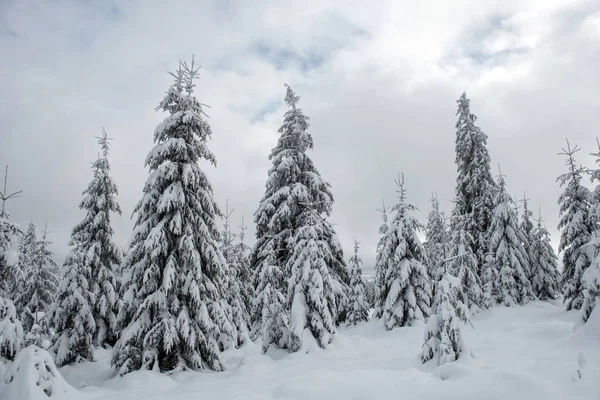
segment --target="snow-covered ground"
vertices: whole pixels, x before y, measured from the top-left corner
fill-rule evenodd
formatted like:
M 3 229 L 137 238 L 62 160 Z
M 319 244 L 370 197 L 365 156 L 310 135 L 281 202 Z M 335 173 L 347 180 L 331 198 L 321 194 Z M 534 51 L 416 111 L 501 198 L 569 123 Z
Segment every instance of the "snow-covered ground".
M 576 312 L 565 313 L 559 304 L 535 302 L 525 306 L 510 308 L 497 307 L 471 318 L 474 328 L 463 326 L 466 343 L 475 358 L 464 357 L 458 361 L 438 368 L 434 361 L 423 366 L 419 358 L 424 328 L 423 324 L 386 332 L 377 320 L 354 327 L 340 329 L 329 349 L 312 348 L 308 353 L 288 354 L 282 351 L 271 351 L 266 355 L 260 354 L 260 345 L 250 345 L 224 353 L 227 372 L 183 372 L 171 376 L 150 371 L 134 372 L 122 378 L 116 377 L 109 364 L 110 351 L 98 350 L 98 361 L 64 367 L 60 371 L 68 383 L 77 389 L 55 398 L 76 399 L 152 400 L 167 399 L 185 400 L 210 399 L 356 399 L 442 399 L 531 400 L 600 399 L 600 314 L 597 310 L 588 324 L 574 332 L 572 327 L 579 316 Z

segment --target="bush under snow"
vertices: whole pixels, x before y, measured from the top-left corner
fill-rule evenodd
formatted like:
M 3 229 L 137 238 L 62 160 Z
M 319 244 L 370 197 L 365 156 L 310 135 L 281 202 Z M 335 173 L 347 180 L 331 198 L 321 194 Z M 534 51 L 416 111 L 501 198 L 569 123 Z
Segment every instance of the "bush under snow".
M 33 400 L 55 398 L 71 392 L 75 392 L 75 389 L 66 382 L 57 369 L 51 356 L 48 352 L 36 346 L 32 345 L 19 352 L 15 360 L 8 368 L 4 375 L 0 389 L 0 398 L 3 400 Z

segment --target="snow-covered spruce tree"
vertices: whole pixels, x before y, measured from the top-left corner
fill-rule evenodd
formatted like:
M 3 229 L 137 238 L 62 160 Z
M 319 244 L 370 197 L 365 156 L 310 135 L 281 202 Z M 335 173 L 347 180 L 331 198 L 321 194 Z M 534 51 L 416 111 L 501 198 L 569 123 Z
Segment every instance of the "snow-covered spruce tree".
M 35 223 L 31 221 L 26 232 L 21 236 L 18 248 L 19 255 L 18 262 L 18 270 L 21 278 L 16 281 L 12 291 L 11 297 L 15 300 L 15 306 L 18 314 L 21 315 L 24 305 L 19 300 L 26 299 L 19 294 L 25 291 L 24 286 L 32 265 L 32 258 L 35 252 L 38 240 L 37 233 L 37 227 Z
M 523 211 L 519 227 L 519 230 L 523 236 L 522 240 L 527 256 L 527 264 L 526 273 L 529 279 L 532 280 L 532 274 L 531 265 L 533 260 L 531 250 L 531 245 L 536 239 L 534 226 L 532 221 L 533 217 L 533 212 L 529 208 L 529 199 L 524 195 L 523 199 L 519 201 L 523 204 Z
M 114 345 L 117 339 L 116 324 L 116 315 L 118 311 L 118 296 L 114 271 L 116 265 L 120 265 L 122 258 L 120 247 L 114 242 L 111 221 L 111 214 L 121 214 L 121 210 L 116 198 L 118 191 L 115 183 L 110 174 L 110 165 L 108 159 L 110 139 L 103 128 L 101 137 L 97 137 L 103 154 L 93 163 L 94 177 L 83 194 L 84 196 L 80 204 L 80 208 L 86 211 L 86 216 L 76 228 L 81 236 L 86 238 L 82 243 L 86 252 L 86 261 L 89 265 L 90 273 L 90 303 L 96 326 L 93 336 L 93 342 L 95 346 Z
M 427 258 L 427 266 L 431 282 L 438 282 L 441 278 L 444 272 L 444 261 L 448 256 L 448 235 L 444 213 L 440 211 L 438 196 L 432 196 L 431 201 L 431 208 L 427 220 L 426 231 L 426 241 L 423 245 Z
M 293 238 L 299 225 L 300 215 L 306 211 L 314 211 L 322 220 L 319 225 L 323 231 L 321 240 L 327 243 L 329 249 L 325 254 L 325 260 L 337 298 L 345 298 L 348 291 L 349 278 L 342 250 L 332 225 L 323 218 L 330 214 L 333 202 L 333 197 L 329 184 L 323 179 L 306 151 L 313 148 L 313 137 L 308 133 L 309 119 L 297 106 L 299 98 L 287 84 L 285 100 L 288 108 L 284 116 L 284 121 L 279 130 L 280 136 L 269 157 L 273 164 L 268 174 L 265 193 L 254 215 L 256 226 L 256 243 L 251 254 L 250 261 L 253 272 L 253 282 L 256 296 L 251 315 L 253 337 L 268 332 L 263 339 L 263 345 L 266 336 L 272 343 L 285 346 L 280 336 L 285 337 L 286 326 L 271 326 L 272 322 L 283 323 L 288 319 L 273 315 L 274 309 L 280 309 L 279 300 L 288 293 L 288 283 L 286 279 L 291 273 L 289 262 L 294 250 Z M 341 323 L 344 317 L 344 310 L 338 307 L 348 302 L 338 302 L 334 307 L 333 317 L 334 323 Z M 286 313 L 291 312 L 291 304 L 281 304 Z
M 540 300 L 545 300 L 556 299 L 560 293 L 559 288 L 560 274 L 558 268 L 558 259 L 551 245 L 551 241 L 550 234 L 544 225 L 540 212 L 539 218 L 536 221 L 536 226 L 533 232 L 533 240 L 530 246 L 530 255 L 531 265 L 530 263 L 532 289 L 536 297 Z
M 287 346 L 287 342 L 289 329 L 289 313 L 286 302 L 286 298 L 283 292 L 283 287 L 287 288 L 287 284 L 284 285 L 283 269 L 276 264 L 275 249 L 272 248 L 275 242 L 271 241 L 262 247 L 258 255 L 262 261 L 259 269 L 256 269 L 253 276 L 253 281 L 255 285 L 255 300 L 252 305 L 251 314 L 253 325 L 251 335 L 255 339 L 262 335 L 262 349 L 263 353 L 267 351 L 271 344 L 283 348 Z
M 469 312 L 466 302 L 466 297 L 462 290 L 462 285 L 459 279 L 446 272 L 438 283 L 438 289 L 435 296 L 432 309 L 432 314 L 427 323 L 424 338 L 424 343 L 421 356 L 423 363 L 436 358 L 438 366 L 457 360 L 466 349 L 463 340 L 459 324 L 461 322 L 466 323 L 469 318 Z
M 3 359 L 14 360 L 15 355 L 20 351 L 23 340 L 23 332 L 21 324 L 17 317 L 17 313 L 13 303 L 10 299 L 6 298 L 0 296 L 0 363 Z
M 522 241 L 522 236 L 519 232 L 518 221 L 514 206 L 514 201 L 507 191 L 504 176 L 500 173 L 498 177 L 499 190 L 495 201 L 496 205 L 490 227 L 489 255 L 483 273 L 483 281 L 485 289 L 493 302 L 507 306 L 525 304 L 534 298 L 530 282 L 526 274 L 527 256 Z
M 322 348 L 329 344 L 335 331 L 335 298 L 332 278 L 326 261 L 330 250 L 323 219 L 314 209 L 309 208 L 298 217 L 298 226 L 295 230 L 293 238 L 294 247 L 288 262 L 287 268 L 291 273 L 288 283 L 288 302 L 291 306 L 288 345 L 291 351 L 297 351 L 304 347 L 305 334 L 310 334 Z
M 250 313 L 254 300 L 254 291 L 252 283 L 252 275 L 250 270 L 249 257 L 250 247 L 245 242 L 246 231 L 247 227 L 244 223 L 244 219 L 242 215 L 241 224 L 237 227 L 241 230 L 237 236 L 239 240 L 233 245 L 233 249 L 237 264 L 237 275 L 241 293 L 247 312 L 248 312 L 247 319 L 248 329 L 250 325 Z
M 6 168 L 3 191 L 0 192 L 0 199 L 1 203 L 0 214 L 0 363 L 3 359 L 13 360 L 16 354 L 21 348 L 23 337 L 23 331 L 13 302 L 7 297 L 19 284 L 21 277 L 19 271 L 19 254 L 17 245 L 23 234 L 18 225 L 10 221 L 8 212 L 6 210 L 6 200 L 13 199 L 19 197 L 20 191 L 8 194 L 7 190 L 8 166 Z
M 379 228 L 378 232 L 380 236 L 377 244 L 376 251 L 376 257 L 378 257 L 385 244 L 386 238 L 387 233 L 389 229 L 388 215 L 390 207 L 385 205 L 384 199 L 382 199 L 382 209 L 377 209 L 381 214 L 382 222 Z M 384 275 L 385 271 L 375 268 L 374 273 L 374 278 L 372 283 L 373 291 L 373 297 L 371 305 L 374 309 L 376 307 L 377 301 L 380 295 L 379 291 L 378 282 L 384 282 Z
M 77 226 L 71 234 L 71 239 L 69 245 L 73 247 L 68 254 L 62 266 L 58 294 L 52 306 L 48 318 L 53 323 L 56 334 L 53 339 L 53 344 L 51 349 L 55 354 L 55 361 L 57 366 L 62 366 L 70 363 L 84 361 L 94 361 L 93 333 L 97 330 L 90 301 L 90 286 L 91 272 L 86 252 L 87 246 L 79 241 L 86 239 Z
M 143 196 L 135 208 L 137 215 L 132 241 L 124 261 L 123 304 L 119 313 L 119 326 L 124 327 L 114 349 L 112 362 L 121 375 L 140 369 L 152 369 L 166 371 L 209 368 L 217 371 L 224 370 L 219 354 L 219 341 L 234 336 L 225 304 L 227 266 L 220 249 L 219 209 L 213 197 L 212 187 L 198 162 L 203 159 L 215 165 L 217 160 L 207 146 L 207 140 L 211 134 L 211 128 L 204 118 L 201 105 L 192 94 L 199 69 L 192 64 L 181 63 L 176 73 L 171 73 L 175 81 L 157 108 L 170 113 L 154 132 L 155 146 L 147 156 L 146 164 L 151 169 L 143 190 Z
M 586 170 L 581 166 L 577 166 L 574 156 L 580 149 L 575 145 L 572 149 L 567 139 L 567 147 L 558 155 L 565 155 L 568 172 L 559 176 L 557 180 L 564 189 L 558 200 L 560 215 L 558 227 L 561 231 L 561 236 L 558 250 L 563 253 L 563 266 L 561 282 L 564 292 L 564 301 L 567 310 L 581 308 L 584 299 L 583 292 L 582 278 L 585 271 L 589 266 L 591 262 L 588 252 L 582 247 L 589 242 L 592 232 L 592 224 L 589 213 L 591 195 L 589 190 L 581 183 Z
M 447 265 L 448 271 L 460 281 L 462 291 L 465 295 L 465 304 L 472 315 L 482 309 L 486 309 L 491 306 L 491 302 L 484 295 L 481 285 L 480 279 L 476 272 L 477 268 L 477 261 L 472 251 L 472 238 L 469 233 L 465 228 L 467 216 L 454 216 L 457 220 L 452 223 L 453 228 L 450 233 L 450 241 L 449 245 L 450 249 Z
M 597 253 L 589 268 L 585 271 L 583 276 L 584 296 L 584 301 L 581 308 L 581 322 L 586 323 L 597 304 L 600 300 L 600 258 Z
M 417 235 L 417 230 L 422 228 L 415 218 L 409 214 L 417 208 L 406 203 L 406 190 L 404 186 L 404 175 L 395 181 L 398 186 L 398 202 L 392 209 L 394 214 L 388 230 L 385 235 L 383 245 L 377 255 L 375 268 L 376 272 L 376 283 L 378 295 L 375 307 L 375 317 L 382 318 L 387 330 L 402 326 L 409 325 L 415 320 L 424 320 L 429 316 L 431 296 L 430 283 L 426 268 L 423 264 L 425 254 L 421 243 Z
M 34 230 L 34 241 L 27 245 L 26 257 L 29 263 L 26 267 L 26 275 L 21 286 L 21 292 L 15 296 L 15 304 L 20 306 L 16 308 L 21 311 L 21 322 L 25 331 L 29 333 L 34 325 L 39 325 L 39 312 L 45 313 L 49 311 L 57 291 L 58 285 L 58 281 L 52 270 L 59 269 L 54 259 L 54 254 L 49 248 L 50 242 L 47 237 L 47 229 L 44 229 L 42 237 L 39 240 L 35 238 L 35 225 L 32 223 Z M 31 229 L 29 229 L 26 238 L 31 234 Z M 25 243 L 29 243 L 29 239 Z
M 596 162 L 599 166 L 597 169 L 591 171 L 591 182 L 597 184 L 591 196 L 591 203 L 589 213 L 590 222 L 593 230 L 590 236 L 590 239 L 585 249 L 587 253 L 592 259 L 590 266 L 583 274 L 584 301 L 582 307 L 582 322 L 586 323 L 599 299 L 600 293 L 600 142 L 597 137 L 598 152 L 590 154 L 596 157 Z
M 0 200 L 1 204 L 0 213 L 0 297 L 11 295 L 18 286 L 19 282 L 23 276 L 19 263 L 19 257 L 18 244 L 23 235 L 23 233 L 18 225 L 9 220 L 9 215 L 6 209 L 6 203 L 8 200 L 20 197 L 21 191 L 10 193 L 7 192 L 8 170 L 6 165 L 3 190 L 0 193 Z
M 241 269 L 246 267 L 241 264 L 241 260 L 235 246 L 235 235 L 231 231 L 229 219 L 234 210 L 229 210 L 228 200 L 224 216 L 224 222 L 222 234 L 221 250 L 228 267 L 228 273 L 226 281 L 226 287 L 225 298 L 227 302 L 228 313 L 230 314 L 235 332 L 234 333 L 236 346 L 240 346 L 249 340 L 248 326 L 249 324 L 249 313 L 245 303 L 242 289 L 243 283 L 240 278 L 244 273 Z
M 348 264 L 350 273 L 350 292 L 349 296 L 350 306 L 350 310 L 347 317 L 347 323 L 354 325 L 368 320 L 368 314 L 369 306 L 366 297 L 366 281 L 362 274 L 362 261 L 358 254 L 360 244 L 355 238 L 354 245 L 354 254 L 350 259 Z
M 458 115 L 455 150 L 458 173 L 457 177 L 455 205 L 452 215 L 469 215 L 470 217 L 466 222 L 466 229 L 473 238 L 473 251 L 478 261 L 478 273 L 481 274 L 481 270 L 488 252 L 488 229 L 491 222 L 497 188 L 491 173 L 490 160 L 487 148 L 487 135 L 475 124 L 477 117 L 470 110 L 470 101 L 464 92 L 458 101 Z

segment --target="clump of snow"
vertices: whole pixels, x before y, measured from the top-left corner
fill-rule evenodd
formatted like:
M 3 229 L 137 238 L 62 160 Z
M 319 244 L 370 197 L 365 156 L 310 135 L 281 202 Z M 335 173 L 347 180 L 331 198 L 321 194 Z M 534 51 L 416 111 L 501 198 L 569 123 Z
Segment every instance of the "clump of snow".
M 68 394 L 73 395 L 72 399 L 79 398 L 76 394 L 76 390 L 67 383 L 58 371 L 50 354 L 46 351 L 36 346 L 32 345 L 20 351 L 15 360 L 9 367 L 5 373 L 0 388 L 0 399 L 5 400 L 46 400 L 49 398 L 58 398 L 63 397 Z

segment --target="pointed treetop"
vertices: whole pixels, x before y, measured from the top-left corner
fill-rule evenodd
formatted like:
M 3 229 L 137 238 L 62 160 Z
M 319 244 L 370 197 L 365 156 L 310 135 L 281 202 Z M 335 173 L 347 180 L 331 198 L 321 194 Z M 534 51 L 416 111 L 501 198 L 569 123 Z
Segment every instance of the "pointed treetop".
M 246 232 L 247 227 L 244 222 L 244 217 L 242 214 L 241 220 L 241 224 L 237 226 L 240 230 L 240 232 L 238 235 L 239 238 L 242 245 L 244 244 L 245 230 Z
M 0 211 L 0 218 L 4 218 L 8 219 L 9 215 L 5 208 L 5 204 L 7 200 L 16 198 L 20 197 L 21 192 L 23 191 L 19 191 L 9 194 L 8 195 L 7 188 L 8 166 L 7 164 L 5 170 L 4 185 L 3 190 L 0 194 L 0 200 L 2 201 L 2 205 Z
M 394 180 L 395 184 L 399 187 L 395 190 L 398 194 L 399 202 L 403 207 L 405 203 L 407 190 L 404 186 L 405 181 L 404 177 L 404 173 L 400 173 Z
M 600 157 L 600 142 L 598 137 L 596 137 L 596 140 L 598 148 L 598 152 L 595 153 L 593 152 L 589 154 L 596 157 Z
M 359 247 L 360 243 L 355 237 L 354 240 L 354 252 L 355 256 L 358 255 Z
M 458 101 L 457 99 L 458 106 L 457 115 L 463 112 L 467 114 L 470 114 L 470 101 L 467 97 L 467 96 L 466 92 L 463 92 L 459 99 Z
M 383 197 L 382 199 L 382 208 L 380 209 L 375 209 L 380 212 L 381 212 L 384 220 L 387 220 L 387 213 L 389 209 L 389 206 L 386 207 Z
M 506 175 L 504 175 L 502 174 L 500 164 L 498 164 L 498 167 L 499 173 L 497 176 L 497 180 L 499 187 L 500 187 L 502 191 L 505 185 L 505 181 Z
M 288 84 L 284 84 L 285 88 L 286 86 L 286 91 L 285 102 L 288 106 L 289 107 L 293 107 L 291 108 L 296 109 L 296 104 L 299 102 L 300 98 L 291 88 Z
M 540 225 L 541 226 L 544 221 L 542 218 L 541 209 L 541 207 L 539 207 L 538 212 L 538 218 L 534 220 L 539 224 L 537 225 Z
M 201 67 L 200 66 L 196 67 L 195 64 L 195 57 L 193 54 L 192 57 L 191 64 L 188 65 L 186 62 L 180 62 L 180 69 L 183 69 L 183 81 L 185 89 L 188 95 L 191 95 L 195 86 L 193 81 L 198 78 L 198 73 Z
M 528 204 L 529 200 L 526 196 L 526 194 L 524 190 L 523 197 L 519 202 L 523 204 L 524 211 L 525 213 L 528 209 Z
M 226 208 L 225 212 L 223 216 L 224 220 L 224 229 L 223 233 L 224 241 L 224 245 L 230 245 L 233 241 L 235 234 L 233 234 L 230 230 L 230 226 L 229 219 L 233 213 L 233 209 L 229 210 L 228 199 L 226 199 Z
M 107 133 L 104 127 L 102 127 L 101 130 L 101 136 L 94 138 L 98 139 L 98 143 L 100 144 L 104 158 L 107 158 L 110 149 L 110 145 L 109 141 L 113 140 L 113 138 L 108 137 Z
M 565 165 L 569 168 L 570 172 L 574 174 L 578 171 L 574 157 L 575 153 L 576 153 L 582 149 L 577 146 L 571 147 L 570 143 L 566 137 L 566 141 L 567 145 L 566 148 L 561 148 L 562 152 L 556 153 L 559 155 L 565 155 L 567 158 Z

